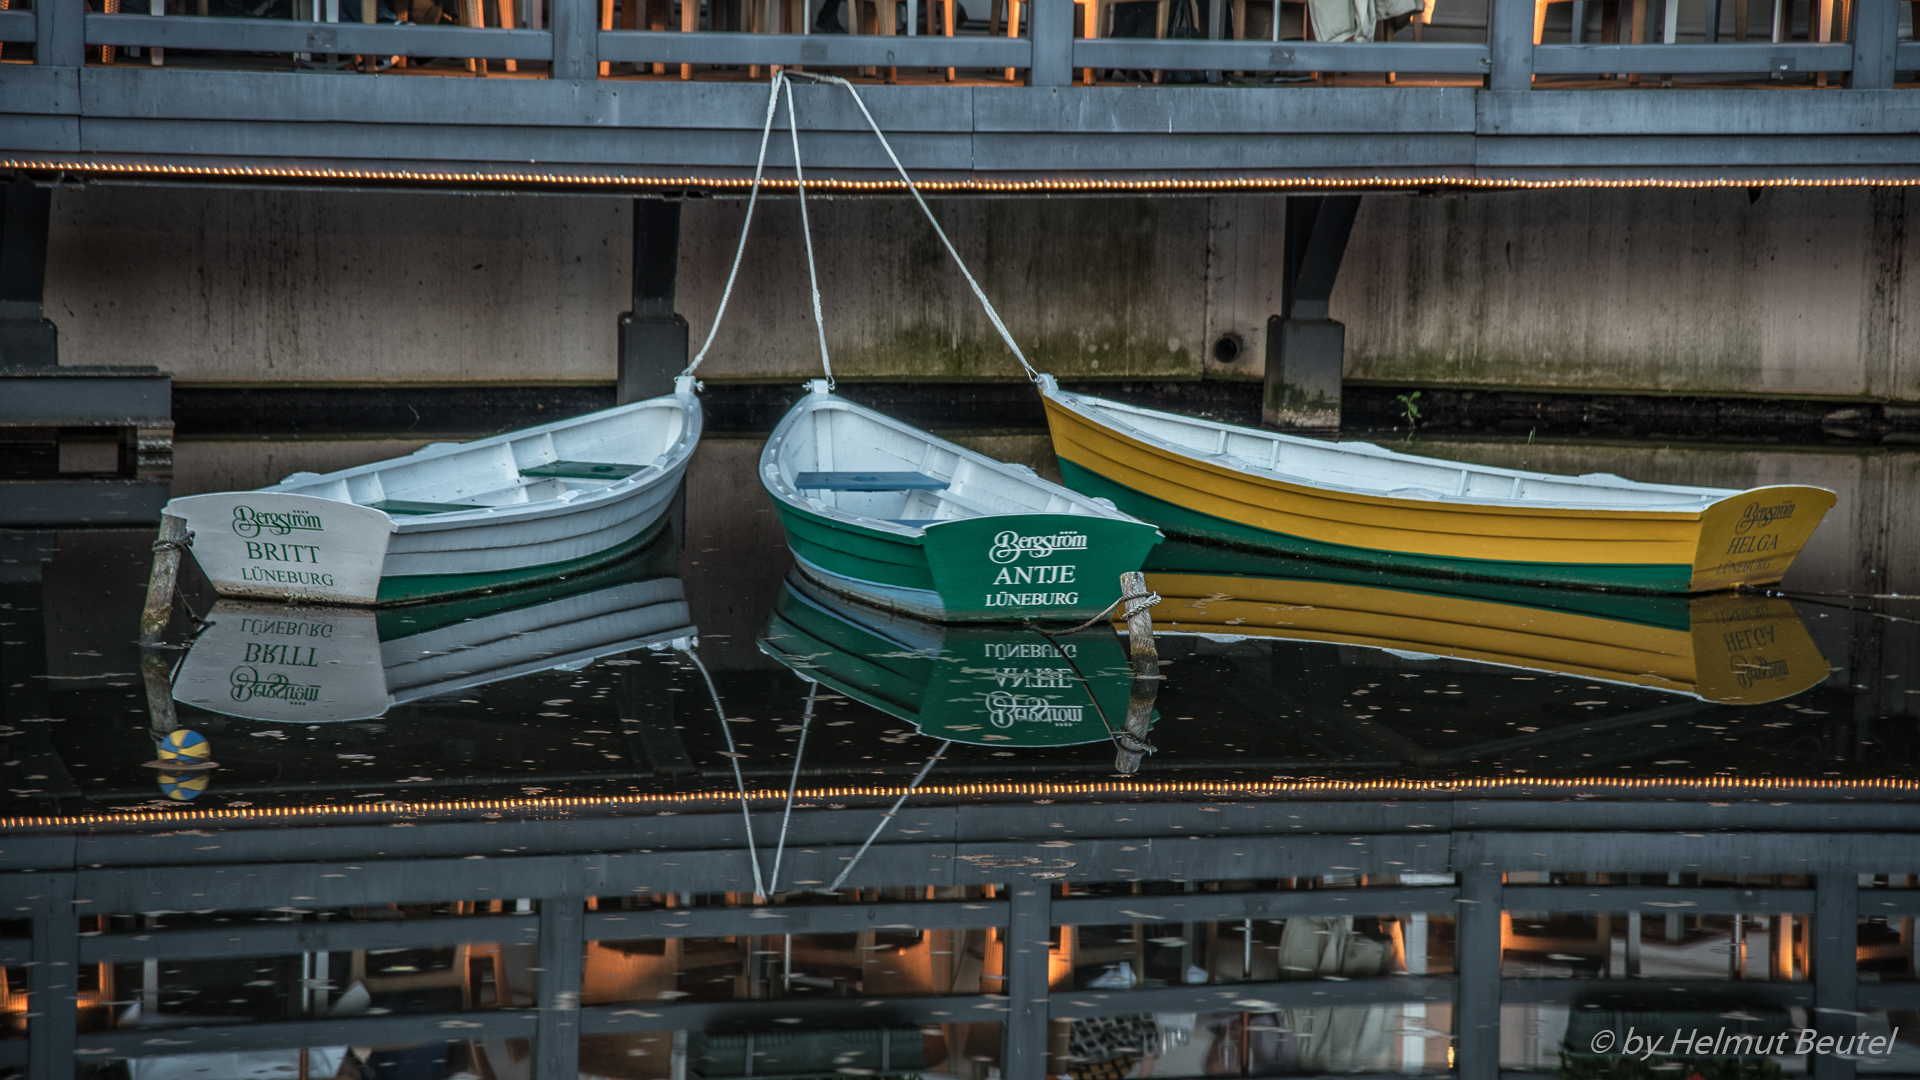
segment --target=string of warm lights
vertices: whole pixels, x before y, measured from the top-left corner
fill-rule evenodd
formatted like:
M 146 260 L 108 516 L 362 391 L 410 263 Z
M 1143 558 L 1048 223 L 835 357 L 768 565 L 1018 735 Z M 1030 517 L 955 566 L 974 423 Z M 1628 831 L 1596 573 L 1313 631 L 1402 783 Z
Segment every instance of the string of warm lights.
M 843 798 L 894 798 L 913 791 L 922 796 L 1204 796 L 1216 799 L 1326 794 L 1473 795 L 1559 791 L 1626 791 L 1677 788 L 1699 791 L 1831 793 L 1918 793 L 1920 781 L 1899 779 L 1832 779 L 1737 777 L 1648 777 L 1644 778 L 1493 778 L 1447 781 L 1428 780 L 1216 781 L 969 783 L 919 786 L 834 787 L 797 790 L 793 798 L 803 801 Z M 717 790 L 710 792 L 502 799 L 466 799 L 407 802 L 392 800 L 371 803 L 177 810 L 133 806 L 118 812 L 0 818 L 0 830 L 82 826 L 109 823 L 172 824 L 281 820 L 304 817 L 406 816 L 450 812 L 555 811 L 640 809 L 722 802 L 737 804 L 738 790 Z M 770 788 L 747 793 L 749 801 L 784 802 L 788 790 Z
M 1165 178 L 1134 179 L 926 180 L 917 182 L 922 191 L 982 193 L 1059 192 L 1180 192 L 1315 189 L 1413 189 L 1439 187 L 1490 189 L 1622 188 L 1731 189 L 1803 187 L 1902 187 L 1920 184 L 1920 176 L 1836 177 L 1588 178 L 1533 179 L 1439 174 L 1430 176 Z M 4 159 L 0 169 L 55 170 L 87 176 L 134 176 L 446 184 L 495 184 L 544 187 L 579 186 L 620 189 L 704 188 L 745 190 L 752 186 L 751 177 L 648 176 L 548 172 L 422 171 L 406 169 L 352 169 L 241 165 L 186 165 L 154 163 Z M 847 192 L 904 192 L 905 184 L 897 179 L 860 180 L 821 178 L 808 181 L 812 189 Z M 795 179 L 768 177 L 762 186 L 777 189 L 795 189 Z

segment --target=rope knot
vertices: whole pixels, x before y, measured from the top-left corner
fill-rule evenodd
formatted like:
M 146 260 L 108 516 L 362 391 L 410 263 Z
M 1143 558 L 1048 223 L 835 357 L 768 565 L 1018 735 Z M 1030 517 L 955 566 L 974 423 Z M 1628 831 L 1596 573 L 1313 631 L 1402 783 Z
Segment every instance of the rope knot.
M 1156 592 L 1149 591 L 1145 593 L 1127 595 L 1120 597 L 1120 602 L 1127 604 L 1123 617 L 1129 621 L 1134 616 L 1162 602 L 1162 597 Z

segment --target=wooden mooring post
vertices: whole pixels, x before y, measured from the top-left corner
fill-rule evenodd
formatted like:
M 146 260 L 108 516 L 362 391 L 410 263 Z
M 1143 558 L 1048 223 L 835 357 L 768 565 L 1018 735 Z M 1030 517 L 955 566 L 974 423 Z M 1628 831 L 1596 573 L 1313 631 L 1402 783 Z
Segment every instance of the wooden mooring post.
M 1148 599 L 1152 594 L 1148 591 L 1143 573 L 1136 571 L 1120 574 L 1122 603 L 1128 627 L 1129 659 L 1133 674 L 1127 713 L 1117 751 L 1115 765 L 1117 772 L 1130 775 L 1137 772 L 1145 753 L 1150 752 L 1149 729 L 1160 681 L 1157 651 Z
M 140 645 L 144 648 L 157 644 L 170 619 L 181 554 L 190 542 L 185 519 L 163 513 L 158 537 L 153 547 L 153 559 L 147 596 L 141 620 Z

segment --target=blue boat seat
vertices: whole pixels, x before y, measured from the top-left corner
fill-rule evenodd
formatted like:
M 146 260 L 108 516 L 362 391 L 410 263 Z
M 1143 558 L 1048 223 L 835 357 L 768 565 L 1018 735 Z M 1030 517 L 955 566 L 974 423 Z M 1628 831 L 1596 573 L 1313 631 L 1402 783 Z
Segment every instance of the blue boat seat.
M 949 483 L 919 472 L 909 471 L 886 471 L 864 472 L 835 471 L 831 472 L 803 472 L 796 475 L 795 487 L 801 490 L 866 491 L 942 490 L 949 488 Z
M 371 508 L 391 514 L 410 515 L 425 515 L 473 510 L 483 508 L 474 505 L 466 504 L 451 504 L 404 500 L 383 500 L 367 504 Z
M 520 470 L 521 477 L 572 479 L 588 479 L 614 481 L 623 479 L 641 471 L 648 466 L 619 463 L 604 463 L 561 460 Z

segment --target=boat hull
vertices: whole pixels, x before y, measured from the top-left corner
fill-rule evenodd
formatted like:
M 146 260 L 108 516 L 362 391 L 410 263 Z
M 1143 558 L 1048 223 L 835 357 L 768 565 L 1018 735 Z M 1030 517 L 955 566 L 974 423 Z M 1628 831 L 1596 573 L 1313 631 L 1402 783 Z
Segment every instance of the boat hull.
M 884 609 L 943 622 L 1003 622 L 1027 619 L 1082 619 L 1100 611 L 1120 595 L 1120 574 L 1137 570 L 1160 537 L 1158 531 L 1144 523 L 1079 515 L 1026 514 L 973 518 L 937 523 L 916 534 L 890 533 L 828 518 L 776 499 L 776 505 L 792 551 L 803 573 L 823 587 Z
M 1029 468 L 1000 462 L 834 396 L 825 381 L 816 381 L 776 427 L 761 452 L 759 473 L 802 570 L 815 584 L 876 607 L 942 622 L 1005 622 L 1032 619 L 1083 621 L 1119 599 L 1121 574 L 1137 570 L 1162 536 L 1157 528 L 1039 477 Z
M 322 476 L 299 474 L 271 489 L 186 496 L 169 502 L 167 514 L 186 520 L 195 561 L 222 596 L 304 603 L 379 605 L 414 603 L 546 581 L 606 565 L 636 553 L 659 530 L 702 430 L 700 408 L 689 383 L 673 395 L 465 445 L 430 446 L 407 458 Z M 557 496 L 497 503 L 383 502 L 353 490 L 369 481 L 368 472 L 444 469 L 452 496 L 465 498 L 459 463 L 465 454 L 496 472 L 520 469 L 521 443 L 559 446 L 574 431 L 667 412 L 675 418 L 670 443 L 652 464 L 633 468 L 609 484 L 594 478 Z
M 184 518 L 193 535 L 192 554 L 208 580 L 222 596 L 292 602 L 385 605 L 426 601 L 550 580 L 617 561 L 639 551 L 657 532 L 674 490 L 671 484 L 577 514 L 561 514 L 530 522 L 474 526 L 425 534 L 397 532 L 394 521 L 382 511 L 310 496 L 256 492 L 222 493 L 173 500 L 168 513 Z M 261 517 L 278 524 L 299 523 L 283 531 L 260 531 L 252 524 Z M 433 566 L 432 572 L 390 573 L 391 568 L 420 571 Z
M 1834 501 L 1833 493 L 1812 487 L 1776 486 L 1735 493 L 1700 510 L 1673 511 L 1502 505 L 1391 497 L 1324 489 L 1252 473 L 1144 440 L 1097 421 L 1048 395 L 1044 403 L 1064 482 L 1078 492 L 1110 499 L 1124 512 L 1156 524 L 1173 534 L 1215 543 L 1404 572 L 1526 583 L 1664 593 L 1690 593 L 1779 581 Z

